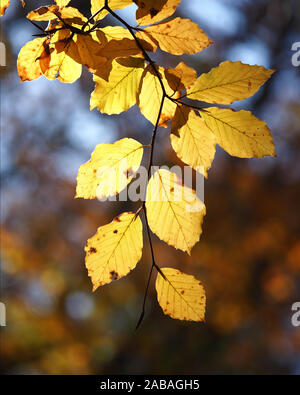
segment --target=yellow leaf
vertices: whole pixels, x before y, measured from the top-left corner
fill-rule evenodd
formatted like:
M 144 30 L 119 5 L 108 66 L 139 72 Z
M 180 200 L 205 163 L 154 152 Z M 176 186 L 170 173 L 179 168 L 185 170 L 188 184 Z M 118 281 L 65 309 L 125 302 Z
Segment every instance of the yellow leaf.
M 50 6 L 42 6 L 35 10 L 30 12 L 27 16 L 28 19 L 36 21 L 47 21 L 57 19 L 57 15 L 68 23 L 72 23 L 80 25 L 84 24 L 86 22 L 86 18 L 75 8 L 71 7 L 67 7 L 61 8 L 57 5 L 52 5 Z
M 162 271 L 166 278 L 166 281 L 158 272 L 156 283 L 157 297 L 164 314 L 168 315 L 173 318 L 181 320 L 201 322 L 205 321 L 205 315 L 206 297 L 204 288 L 201 282 L 194 277 L 183 273 L 178 270 L 171 268 L 161 268 Z
M 139 167 L 143 156 L 143 146 L 134 139 L 124 138 L 112 144 L 99 144 L 91 156 L 91 160 L 80 167 L 77 178 L 76 198 L 93 199 L 97 197 L 100 199 L 115 195 L 125 188 L 131 181 Z
M 133 0 L 109 0 L 108 4 L 111 9 L 113 10 L 122 9 L 128 6 L 133 4 Z M 105 4 L 105 0 L 91 0 L 91 14 L 93 15 L 102 8 Z M 102 12 L 95 17 L 95 21 L 99 20 L 105 17 L 108 13 L 105 9 Z
M 93 72 L 99 68 L 103 67 L 103 64 L 108 60 L 98 54 L 99 50 L 101 47 L 99 40 L 99 33 L 92 32 L 94 33 L 87 35 L 75 35 L 73 39 L 76 45 L 77 49 L 78 56 L 78 60 L 74 56 L 74 60 L 76 60 L 83 65 L 85 65 L 89 70 Z
M 168 80 L 169 85 L 174 92 L 177 92 L 188 89 L 195 82 L 197 78 L 197 74 L 195 70 L 189 67 L 183 62 L 181 62 L 173 69 L 166 69 L 165 72 L 166 79 Z
M 132 39 L 132 36 L 128 30 L 120 26 L 107 26 L 103 28 L 102 27 L 101 32 L 104 33 L 106 39 L 105 43 L 111 40 L 121 40 L 124 38 Z
M 97 52 L 97 55 L 110 59 L 113 59 L 122 57 L 126 57 L 136 55 L 141 53 L 140 49 L 138 48 L 136 43 L 135 40 L 124 38 L 125 39 L 117 40 L 111 40 Z
M 149 182 L 147 190 L 146 205 L 148 222 L 151 229 L 159 238 L 177 249 L 190 253 L 193 246 L 199 241 L 202 230 L 202 226 L 203 218 L 206 212 L 204 203 L 197 197 L 196 192 L 186 186 L 182 185 L 182 180 L 177 177 L 177 175 L 166 170 L 159 170 L 152 177 Z
M 147 25 L 155 23 L 167 18 L 173 15 L 179 5 L 181 0 L 133 0 L 135 4 L 139 7 L 136 13 L 137 22 L 141 25 Z
M 109 283 L 127 275 L 130 271 L 134 269 L 136 265 L 140 260 L 142 256 L 143 240 L 142 223 L 139 217 L 133 213 L 124 213 L 116 218 L 109 224 L 98 228 L 97 232 L 93 237 L 89 239 L 85 248 L 86 256 L 86 265 L 93 284 L 93 291 L 95 291 L 98 287 Z
M 0 16 L 4 15 L 4 14 L 6 10 L 9 6 L 10 0 L 1 0 L 0 12 Z
M 204 167 L 204 173 L 207 177 L 207 169 L 209 169 L 214 158 L 216 147 L 216 138 L 206 125 L 203 119 L 196 115 L 194 111 L 186 107 L 177 107 L 176 113 L 172 123 L 171 144 L 177 155 L 182 161 L 201 173 L 202 173 L 201 168 Z
M 43 38 L 37 38 L 29 42 L 23 46 L 19 53 L 17 61 L 17 65 L 18 73 L 22 82 L 27 80 L 31 81 L 39 78 L 42 74 L 41 66 L 40 63 L 39 58 L 42 54 L 44 50 L 44 45 L 46 44 L 46 40 L 43 36 Z
M 94 75 L 94 81 L 96 82 L 96 86 L 91 96 L 90 106 L 91 110 L 97 107 L 102 113 L 111 114 L 118 114 L 129 109 L 132 105 L 136 104 L 138 91 L 145 64 L 144 60 L 136 58 L 125 58 L 112 61 L 112 69 L 109 75 L 108 82 Z
M 139 95 L 138 104 L 140 108 L 142 114 L 154 125 L 155 125 L 159 112 L 161 101 L 163 96 L 163 92 L 158 78 L 152 69 L 151 65 L 148 65 L 143 75 L 142 80 L 141 90 Z M 166 99 L 163 108 L 159 124 L 159 126 L 167 127 L 168 121 L 173 118 L 174 114 L 176 110 L 176 104 L 168 99 Z M 169 86 L 167 81 L 164 75 L 164 69 L 161 67 L 157 67 L 165 87 L 168 95 L 172 96 L 174 92 Z
M 208 127 L 215 135 L 217 139 L 217 143 L 226 151 L 231 155 L 243 158 L 249 158 L 254 157 L 261 158 L 265 156 L 275 156 L 275 150 L 271 133 L 266 123 L 253 116 L 250 111 L 236 111 L 229 109 L 221 109 L 212 107 L 201 111 L 201 115 L 204 119 Z
M 57 42 L 54 37 L 53 43 L 50 47 L 50 56 L 49 61 L 45 63 L 46 64 L 41 63 L 42 67 L 42 72 L 48 79 L 53 80 L 58 79 L 62 82 L 67 83 L 72 83 L 78 79 L 81 75 L 82 69 L 82 65 L 72 58 L 78 58 L 76 44 L 67 36 L 71 33 L 67 31 L 60 31 L 56 33 L 57 37 Z M 59 38 L 63 38 L 60 41 Z
M 238 62 L 233 62 L 227 61 L 222 63 L 217 67 L 213 69 L 207 74 L 202 74 L 191 88 L 187 92 L 186 96 L 192 99 L 211 103 L 226 104 L 231 104 L 237 100 L 243 100 L 251 96 L 268 80 L 275 70 L 268 70 L 261 66 L 252 66 Z
M 188 19 L 176 18 L 173 20 L 150 26 L 144 29 L 144 31 L 149 33 L 153 39 L 157 41 L 158 45 L 162 50 L 175 55 L 190 54 L 194 54 L 201 51 L 209 46 L 212 42 L 198 25 Z

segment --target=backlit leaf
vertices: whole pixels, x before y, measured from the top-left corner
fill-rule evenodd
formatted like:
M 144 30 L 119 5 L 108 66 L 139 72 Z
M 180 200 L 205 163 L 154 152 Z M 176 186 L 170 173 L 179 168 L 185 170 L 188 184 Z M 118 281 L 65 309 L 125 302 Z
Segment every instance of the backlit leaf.
M 137 22 L 141 25 L 147 25 L 155 23 L 167 18 L 173 15 L 179 5 L 181 0 L 133 0 L 139 7 L 136 13 Z
M 177 155 L 182 161 L 201 173 L 201 167 L 204 167 L 204 173 L 207 177 L 207 169 L 209 169 L 214 158 L 216 147 L 216 138 L 215 136 L 206 125 L 203 119 L 196 115 L 194 111 L 186 107 L 177 107 L 176 113 L 172 123 L 171 144 Z
M 163 92 L 159 80 L 157 76 L 150 65 L 148 65 L 143 75 L 142 80 L 141 90 L 139 95 L 138 104 L 140 108 L 142 114 L 154 125 L 155 125 L 159 112 L 161 101 L 163 96 Z M 176 110 L 176 104 L 168 99 L 165 100 L 165 101 L 160 119 L 159 126 L 167 127 L 169 120 L 172 119 Z M 158 67 L 159 72 L 166 89 L 167 94 L 171 96 L 174 92 L 169 86 L 167 81 L 164 75 L 164 70 L 162 67 Z
M 4 15 L 4 14 L 6 10 L 9 6 L 10 0 L 1 0 L 0 12 L 0 16 Z
M 206 297 L 204 288 L 201 282 L 194 277 L 183 273 L 178 270 L 171 268 L 161 268 L 162 271 L 166 278 L 165 280 L 158 272 L 156 283 L 157 299 L 165 315 L 166 314 L 173 318 L 181 320 L 203 322 L 205 319 L 205 315 Z
M 149 33 L 152 38 L 156 40 L 160 49 L 175 55 L 192 54 L 199 52 L 208 47 L 212 42 L 198 25 L 188 19 L 176 18 L 173 20 L 150 26 L 144 29 L 144 31 Z
M 127 275 L 130 271 L 134 269 L 136 265 L 140 260 L 142 256 L 143 240 L 142 223 L 139 217 L 133 213 L 124 213 L 116 218 L 109 224 L 99 227 L 96 234 L 88 240 L 85 248 L 86 256 L 86 265 L 93 284 L 94 291 L 100 286 L 104 285 Z
M 80 167 L 77 178 L 76 198 L 93 199 L 97 197 L 100 199 L 115 195 L 125 188 L 131 181 L 139 167 L 143 156 L 143 146 L 134 139 L 124 138 L 112 144 L 98 144 L 91 156 L 91 159 Z
M 197 74 L 195 70 L 189 67 L 183 62 L 181 62 L 173 69 L 166 69 L 165 72 L 166 79 L 168 80 L 169 85 L 174 92 L 177 92 L 188 89 L 195 82 L 197 78 Z
M 67 22 L 70 23 L 81 25 L 86 22 L 86 18 L 74 7 L 68 7 L 60 8 L 56 5 L 49 6 L 44 6 L 40 7 L 35 10 L 30 12 L 27 16 L 28 19 L 36 21 L 47 21 L 57 19 L 58 16 Z
M 213 69 L 207 74 L 202 74 L 191 88 L 187 92 L 186 96 L 190 98 L 211 103 L 226 104 L 230 104 L 237 100 L 243 100 L 253 95 L 270 77 L 274 72 L 274 70 L 268 70 L 261 66 L 252 66 L 238 62 L 233 62 L 227 61 L 222 63 L 217 67 Z
M 199 241 L 202 230 L 202 226 L 203 218 L 206 212 L 203 202 L 197 197 L 196 192 L 186 186 L 182 185 L 182 180 L 177 177 L 177 175 L 166 170 L 159 170 L 152 177 L 149 182 L 147 190 L 146 205 L 148 221 L 151 229 L 159 238 L 177 249 L 190 253 L 193 246 Z
M 48 79 L 53 80 L 57 79 L 65 83 L 72 83 L 81 77 L 82 67 L 74 58 L 74 56 L 76 60 L 78 57 L 77 47 L 73 41 L 69 39 L 70 32 L 66 31 L 60 31 L 56 34 L 57 38 L 52 41 L 53 43 L 49 46 L 50 55 L 49 59 L 45 62 L 41 63 L 42 72 Z
M 131 107 L 137 102 L 137 96 L 141 79 L 144 69 L 144 60 L 136 58 L 126 58 L 122 59 L 114 60 L 112 64 L 112 69 L 109 75 L 108 82 L 94 75 L 94 80 L 96 83 L 95 89 L 91 96 L 90 106 L 91 110 L 96 107 L 103 113 L 110 114 L 118 114 L 129 109 Z
M 265 156 L 275 156 L 275 151 L 273 141 L 270 130 L 265 122 L 258 119 L 248 111 L 236 111 L 229 109 L 221 109 L 212 107 L 200 112 L 207 126 L 215 135 L 217 139 L 217 143 L 226 151 L 231 155 L 243 158 L 249 158 L 254 157 L 261 158 Z
M 19 53 L 17 61 L 17 65 L 18 73 L 22 82 L 27 80 L 31 81 L 39 78 L 42 74 L 41 66 L 40 63 L 39 58 L 42 54 L 44 50 L 44 45 L 46 45 L 46 38 L 37 38 L 24 45 Z

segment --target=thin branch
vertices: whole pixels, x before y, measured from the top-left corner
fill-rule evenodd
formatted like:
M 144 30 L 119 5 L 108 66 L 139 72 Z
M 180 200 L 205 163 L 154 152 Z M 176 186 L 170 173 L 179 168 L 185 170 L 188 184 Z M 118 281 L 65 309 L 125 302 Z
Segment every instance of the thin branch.
M 84 31 L 85 27 L 88 26 L 88 25 L 91 21 L 92 20 L 98 15 L 105 9 L 104 5 L 102 8 L 97 11 L 97 12 L 90 16 L 83 26 L 82 27 L 82 31 Z
M 138 47 L 141 51 L 145 60 L 148 61 L 151 67 L 158 78 L 163 92 L 164 97 L 168 97 L 165 87 L 160 74 L 157 68 L 155 63 L 150 57 L 144 48 L 140 41 L 136 36 L 134 32 L 134 28 L 131 26 L 124 20 L 111 9 L 108 5 L 108 0 L 105 0 L 105 9 L 116 19 L 126 27 L 134 39 Z

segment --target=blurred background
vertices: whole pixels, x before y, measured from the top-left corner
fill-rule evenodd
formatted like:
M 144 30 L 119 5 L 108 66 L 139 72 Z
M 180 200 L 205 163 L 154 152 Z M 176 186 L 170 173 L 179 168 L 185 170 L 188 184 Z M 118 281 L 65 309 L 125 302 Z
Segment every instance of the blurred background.
M 135 107 L 120 116 L 103 116 L 97 111 L 89 112 L 89 96 L 93 89 L 92 75 L 85 70 L 81 79 L 72 85 L 48 81 L 43 77 L 33 82 L 20 83 L 16 68 L 16 60 L 19 50 L 37 31 L 25 18 L 27 12 L 50 1 L 27 0 L 25 9 L 15 0 L 11 0 L 12 4 L 1 21 L 1 40 L 7 46 L 7 67 L 1 67 L 1 300 L 7 307 L 7 327 L 0 327 L 1 345 L 1 371 L 5 373 L 28 374 L 300 374 L 300 328 L 291 326 L 292 304 L 300 300 L 300 68 L 292 65 L 292 44 L 300 41 L 300 3 L 296 0 L 183 0 L 176 15 L 190 18 L 198 23 L 216 44 L 198 55 L 181 57 L 158 54 L 155 59 L 163 65 L 175 67 L 182 59 L 201 73 L 228 59 L 278 69 L 270 82 L 252 98 L 232 107 L 252 110 L 255 115 L 268 122 L 276 144 L 277 158 L 245 160 L 230 157 L 219 148 L 205 187 L 205 200 L 207 207 L 203 236 L 190 257 L 153 238 L 159 265 L 176 267 L 199 278 L 204 284 L 207 294 L 206 324 L 184 323 L 165 317 L 157 303 L 153 286 L 148 300 L 146 317 L 140 329 L 134 332 L 140 310 L 151 261 L 146 239 L 142 260 L 128 277 L 93 292 L 84 264 L 84 244 L 97 228 L 132 206 L 122 203 L 101 203 L 97 201 L 73 200 L 78 167 L 88 160 L 95 145 L 128 136 L 136 138 L 143 143 L 148 143 L 153 129 Z M 155 164 L 180 164 L 171 148 L 167 130 L 160 129 Z M 135 5 L 119 13 L 134 25 Z M 85 15 L 89 15 L 89 1 L 72 1 Z M 104 23 L 113 25 L 114 21 L 106 17 Z

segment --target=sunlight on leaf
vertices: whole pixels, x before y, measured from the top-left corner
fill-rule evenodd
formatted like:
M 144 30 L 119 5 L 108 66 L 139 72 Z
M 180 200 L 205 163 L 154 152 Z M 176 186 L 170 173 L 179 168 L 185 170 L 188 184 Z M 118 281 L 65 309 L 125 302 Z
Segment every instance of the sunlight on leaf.
M 248 111 L 235 111 L 231 109 L 221 109 L 212 107 L 200 113 L 209 129 L 214 133 L 217 139 L 217 143 L 226 151 L 231 155 L 243 158 L 250 158 L 254 157 L 261 158 L 265 156 L 275 156 L 275 150 L 273 141 L 270 130 L 265 122 L 258 119 Z
M 165 315 L 168 315 L 175 319 L 190 321 L 203 322 L 205 319 L 205 313 L 206 297 L 204 288 L 201 282 L 199 282 L 195 277 L 183 273 L 178 270 L 171 268 L 161 268 L 162 271 L 166 278 L 166 281 L 158 272 L 156 283 L 157 299 Z
M 179 5 L 181 0 L 147 0 L 149 1 L 141 0 L 133 0 L 139 8 L 136 13 L 137 22 L 141 25 L 148 25 L 154 23 L 159 22 L 173 15 Z
M 271 76 L 274 72 L 274 70 L 268 70 L 261 66 L 252 66 L 238 62 L 233 62 L 227 61 L 222 63 L 217 67 L 213 69 L 207 74 L 202 74 L 191 88 L 187 92 L 186 96 L 192 99 L 211 103 L 226 104 L 231 104 L 237 100 L 243 100 L 253 95 Z
M 109 75 L 108 82 L 94 75 L 94 80 L 96 83 L 95 89 L 91 96 L 90 107 L 92 111 L 96 106 L 100 112 L 107 114 L 118 114 L 129 109 L 131 107 L 137 102 L 137 96 L 141 79 L 144 69 L 144 60 L 136 58 L 123 59 L 114 60 L 112 64 L 112 69 Z
M 194 54 L 203 50 L 213 43 L 196 23 L 193 22 L 188 19 L 176 18 L 175 19 L 145 28 L 144 31 L 150 34 L 153 39 L 156 40 L 160 49 L 175 55 L 190 54 Z
M 178 106 L 171 127 L 172 131 L 171 136 L 171 140 L 172 146 L 179 158 L 197 171 L 204 166 L 205 176 L 207 176 L 207 169 L 210 168 L 215 155 L 216 138 L 206 125 L 203 119 L 195 114 L 194 110 L 184 107 Z
M 140 260 L 142 256 L 143 241 L 142 224 L 140 217 L 133 213 L 123 213 L 109 224 L 99 227 L 96 234 L 88 240 L 85 248 L 86 256 L 86 265 L 93 284 L 94 292 L 98 287 L 111 282 L 127 275 L 130 271 L 134 269 L 136 265 Z
M 206 212 L 205 206 L 192 189 L 186 186 L 182 185 L 182 180 L 177 177 L 177 175 L 166 170 L 158 170 L 150 180 L 147 189 L 146 206 L 149 225 L 152 231 L 162 240 L 174 247 L 190 254 L 193 246 L 199 241 L 202 231 L 202 224 L 204 216 Z
M 100 199 L 115 195 L 125 188 L 131 181 L 140 166 L 143 154 L 143 146 L 134 139 L 124 138 L 112 144 L 99 144 L 91 155 L 91 159 L 80 167 L 77 178 L 76 198 L 93 199 L 98 198 Z
M 142 113 L 154 126 L 158 116 L 160 105 L 163 96 L 163 92 L 158 78 L 150 66 L 148 65 L 143 75 L 142 80 L 141 90 L 139 95 L 138 104 Z M 160 119 L 159 126 L 167 127 L 170 119 L 172 119 L 176 110 L 176 104 L 167 99 L 165 101 Z M 164 69 L 160 66 L 158 70 L 165 85 L 166 92 L 172 97 L 173 91 L 169 86 L 167 81 L 164 75 Z

